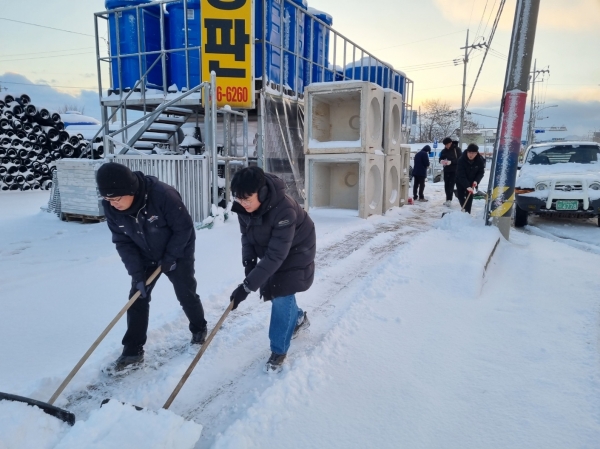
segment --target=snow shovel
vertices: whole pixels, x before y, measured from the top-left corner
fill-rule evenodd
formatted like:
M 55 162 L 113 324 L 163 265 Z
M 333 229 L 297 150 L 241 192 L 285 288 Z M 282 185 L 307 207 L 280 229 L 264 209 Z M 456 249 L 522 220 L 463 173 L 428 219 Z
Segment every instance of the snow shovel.
M 233 306 L 233 300 L 223 314 L 192 361 L 186 371 L 173 391 L 163 406 L 162 409 L 168 409 L 182 388 L 206 350 L 216 334 L 221 327 L 223 322 L 231 311 Z M 101 406 L 109 402 L 112 399 L 108 398 L 102 401 Z M 144 409 L 141 407 L 133 405 L 138 411 Z
M 464 212 L 465 208 L 466 205 L 472 193 L 473 192 L 469 192 L 469 193 L 466 198 L 461 209 L 461 212 Z M 445 212 L 442 214 L 442 218 L 448 213 L 450 212 Z
M 56 400 L 77 373 L 82 366 L 108 333 L 118 321 L 140 296 L 139 289 L 129 300 L 91 346 L 54 393 L 47 403 L 24 397 L 0 392 L 0 400 L 7 400 L 26 403 L 25 404 L 39 407 L 42 411 L 59 419 L 71 425 L 75 424 L 75 415 L 67 410 L 61 409 L 53 405 Z M 146 286 L 152 283 L 160 273 L 161 269 L 159 266 L 150 276 L 145 283 Z

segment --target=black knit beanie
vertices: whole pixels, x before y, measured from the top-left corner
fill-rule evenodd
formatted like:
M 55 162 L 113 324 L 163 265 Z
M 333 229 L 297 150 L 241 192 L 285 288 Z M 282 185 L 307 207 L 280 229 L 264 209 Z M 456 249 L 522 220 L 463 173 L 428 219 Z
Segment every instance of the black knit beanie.
M 127 167 L 118 163 L 111 162 L 103 164 L 98 170 L 96 177 L 97 185 L 101 196 L 106 197 L 116 197 L 128 195 L 135 195 L 139 188 L 139 181 L 137 176 Z

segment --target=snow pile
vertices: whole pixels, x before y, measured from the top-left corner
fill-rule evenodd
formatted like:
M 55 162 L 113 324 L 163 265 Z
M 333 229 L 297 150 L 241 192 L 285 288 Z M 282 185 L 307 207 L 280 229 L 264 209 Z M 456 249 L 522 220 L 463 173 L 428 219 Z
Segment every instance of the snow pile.
M 23 403 L 8 401 L 0 401 L 0 449 L 22 449 L 26 448 L 45 449 L 51 449 L 55 448 L 58 442 L 71 427 L 62 421 L 45 413 L 37 407 L 33 407 Z
M 200 437 L 203 426 L 191 421 L 187 421 L 170 411 L 161 409 L 157 412 L 146 410 L 137 411 L 132 405 L 123 404 L 117 401 L 110 401 L 99 409 L 92 412 L 86 421 L 79 421 L 72 427 L 56 418 L 46 414 L 38 408 L 15 402 L 4 401 L 0 403 L 0 449 L 21 449 L 25 448 L 46 449 L 139 449 L 192 449 Z
M 115 448 L 124 449 L 135 449 L 139 448 L 150 449 L 192 449 L 200 437 L 202 426 L 191 421 L 187 421 L 170 411 L 161 409 L 157 412 L 146 410 L 136 410 L 134 406 L 115 401 L 111 401 L 92 413 L 87 421 L 77 422 L 71 431 L 62 439 L 55 449 L 111 449 Z
M 206 228 L 211 229 L 215 225 L 219 226 L 223 224 L 227 221 L 230 216 L 231 212 L 230 213 L 233 202 L 229 202 L 225 210 L 222 208 L 215 205 L 211 205 L 211 215 L 204 219 L 198 229 L 204 229 Z

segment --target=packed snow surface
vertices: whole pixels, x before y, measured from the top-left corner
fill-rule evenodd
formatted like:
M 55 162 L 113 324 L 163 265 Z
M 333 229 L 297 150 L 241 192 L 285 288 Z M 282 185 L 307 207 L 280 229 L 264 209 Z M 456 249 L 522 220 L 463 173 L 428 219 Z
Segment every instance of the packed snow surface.
M 599 312 L 597 267 L 600 263 L 600 239 L 595 222 L 532 219 L 523 231 L 513 230 L 508 242 L 493 227 L 483 227 L 482 201 L 475 201 L 473 217 L 460 213 L 455 199 L 451 209 L 443 207 L 443 185 L 427 183 L 425 194 L 431 201 L 389 210 L 386 215 L 360 219 L 355 210 L 311 209 L 317 230 L 316 277 L 311 290 L 297 295 L 299 305 L 307 312 L 312 326 L 293 341 L 282 373 L 270 376 L 262 372 L 269 353 L 268 330 L 270 307 L 253 294 L 228 316 L 168 413 L 160 409 L 198 351 L 189 345 L 188 325 L 167 279 L 161 279 L 153 292 L 145 366 L 120 379 L 109 378 L 101 370 L 119 355 L 126 320 L 121 320 L 55 403 L 77 415 L 74 428 L 23 404 L 0 402 L 0 448 L 123 447 L 130 439 L 118 429 L 144 428 L 138 447 L 253 448 L 393 448 L 404 447 L 483 448 L 595 448 L 600 439 Z M 114 248 L 106 224 L 65 223 L 38 209 L 48 201 L 48 192 L 9 192 L 0 194 L 0 360 L 0 390 L 46 401 L 127 299 L 129 279 Z M 229 302 L 229 293 L 244 279 L 236 215 L 219 211 L 211 229 L 197 230 L 196 276 L 209 327 L 214 326 Z M 144 407 L 142 413 L 119 401 Z M 107 406 L 99 408 L 102 399 L 111 398 Z M 27 447 L 24 438 L 37 438 Z

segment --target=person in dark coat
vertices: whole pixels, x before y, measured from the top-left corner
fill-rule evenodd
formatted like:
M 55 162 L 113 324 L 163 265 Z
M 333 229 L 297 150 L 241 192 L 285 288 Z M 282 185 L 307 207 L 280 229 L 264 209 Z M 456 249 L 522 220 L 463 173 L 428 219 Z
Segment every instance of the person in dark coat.
M 458 141 L 453 141 L 449 136 L 443 139 L 444 149 L 440 152 L 439 160 L 443 167 L 444 182 L 446 198 L 445 206 L 450 206 L 452 201 L 455 183 L 457 164 L 458 160 L 462 154 L 461 150 L 458 146 Z
M 414 157 L 413 177 L 413 199 L 422 202 L 426 202 L 428 201 L 424 196 L 425 181 L 427 176 L 427 169 L 430 165 L 429 156 L 429 152 L 431 152 L 431 148 L 429 145 L 425 145 Z M 417 194 L 417 189 L 418 191 L 418 197 Z
M 485 159 L 478 153 L 479 147 L 475 144 L 471 143 L 459 159 L 457 165 L 456 180 L 457 196 L 461 205 L 467 213 L 470 213 L 473 199 L 473 195 L 485 173 Z M 465 205 L 466 196 L 470 196 L 468 200 Z
M 270 347 L 272 353 L 266 365 L 266 371 L 280 371 L 289 348 L 292 337 L 302 329 L 309 326 L 308 315 L 297 306 L 295 294 L 309 289 L 313 282 L 315 269 L 316 239 L 314 223 L 303 208 L 293 199 L 285 193 L 285 183 L 277 176 L 267 173 L 257 167 L 248 167 L 236 172 L 231 183 L 231 192 L 235 199 L 232 211 L 237 213 L 240 226 L 242 247 L 242 260 L 245 271 L 245 279 L 230 295 L 234 310 L 252 292 L 260 289 L 260 295 L 266 301 L 271 301 L 271 315 L 269 331 Z
M 143 362 L 144 351 L 143 347 L 146 342 L 151 294 L 153 288 L 160 275 L 149 286 L 144 283 L 159 265 L 173 285 L 176 296 L 190 322 L 189 326 L 193 344 L 203 344 L 206 338 L 207 326 L 201 301 L 196 292 L 197 283 L 194 275 L 195 231 L 193 221 L 177 190 L 152 176 L 146 176 L 141 172 L 133 172 L 126 166 L 111 162 L 100 166 L 96 177 L 98 189 L 102 198 L 107 223 L 112 235 L 112 240 L 131 278 L 130 298 L 139 290 L 140 296 L 127 311 L 127 330 L 122 341 L 124 348 L 114 367 L 118 371 L 128 366 Z

